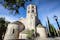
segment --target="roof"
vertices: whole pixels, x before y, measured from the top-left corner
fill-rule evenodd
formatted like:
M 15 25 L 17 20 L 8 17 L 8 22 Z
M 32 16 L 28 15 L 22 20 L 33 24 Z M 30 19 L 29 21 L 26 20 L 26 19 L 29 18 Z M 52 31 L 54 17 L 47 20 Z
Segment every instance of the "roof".
M 37 27 L 43 28 L 47 28 L 45 27 L 40 24 L 38 24 Z

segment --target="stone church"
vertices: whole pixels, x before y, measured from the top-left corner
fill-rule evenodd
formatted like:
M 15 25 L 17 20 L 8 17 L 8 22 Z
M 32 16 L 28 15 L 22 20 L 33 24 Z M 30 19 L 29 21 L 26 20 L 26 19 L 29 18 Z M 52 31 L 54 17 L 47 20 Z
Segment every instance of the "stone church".
M 27 31 L 30 30 L 34 30 L 33 33 L 37 33 L 36 32 L 41 36 L 38 37 L 42 38 L 46 38 L 47 37 L 46 28 L 43 26 L 42 25 L 38 18 L 37 8 L 36 5 L 32 4 L 29 4 L 27 7 L 26 18 L 21 17 L 19 20 L 19 21 L 14 22 L 9 24 L 8 25 L 4 39 L 4 40 L 15 39 L 27 39 L 27 34 L 28 36 Z

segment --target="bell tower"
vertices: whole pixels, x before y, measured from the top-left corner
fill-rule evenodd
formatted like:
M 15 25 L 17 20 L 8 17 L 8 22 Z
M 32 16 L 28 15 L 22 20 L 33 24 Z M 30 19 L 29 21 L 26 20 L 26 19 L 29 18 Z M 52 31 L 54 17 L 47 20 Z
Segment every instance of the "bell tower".
M 35 25 L 37 16 L 37 11 L 36 13 L 37 9 L 36 11 L 36 6 L 32 4 L 31 4 L 27 6 L 27 17 L 28 27 L 27 25 L 28 29 L 35 29 Z
M 31 4 L 27 6 L 27 18 L 30 14 L 30 17 L 32 15 L 37 16 L 37 14 L 36 5 Z

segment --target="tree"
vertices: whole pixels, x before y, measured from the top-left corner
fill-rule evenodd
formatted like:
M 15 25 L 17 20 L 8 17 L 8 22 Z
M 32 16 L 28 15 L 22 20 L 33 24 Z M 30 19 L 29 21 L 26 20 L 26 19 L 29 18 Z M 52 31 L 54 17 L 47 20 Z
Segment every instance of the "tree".
M 1 4 L 6 8 L 10 10 L 15 11 L 15 13 L 19 13 L 19 8 L 21 7 L 25 8 L 26 1 L 27 2 L 33 1 L 31 0 L 3 0 L 5 1 L 1 1 Z
M 5 34 L 8 23 L 8 22 L 5 21 L 5 18 L 0 18 L 0 40 L 3 40 L 2 35 L 4 35 Z
M 49 36 L 53 37 L 58 36 L 58 35 L 55 28 L 54 27 L 49 21 L 48 17 L 47 16 L 48 23 L 49 31 L 50 35 Z
M 27 35 L 28 33 L 27 38 L 33 40 L 35 35 L 34 34 L 34 29 L 30 30 L 27 30 Z

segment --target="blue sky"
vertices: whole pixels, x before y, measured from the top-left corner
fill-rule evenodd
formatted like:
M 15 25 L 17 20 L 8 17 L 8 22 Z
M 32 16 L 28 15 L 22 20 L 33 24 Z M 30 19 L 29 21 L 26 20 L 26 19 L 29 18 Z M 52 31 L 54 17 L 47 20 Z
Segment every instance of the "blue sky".
M 58 16 L 58 20 L 60 25 L 60 0 L 33 0 L 32 3 L 34 3 L 37 7 L 38 15 L 39 21 L 40 19 L 42 23 L 45 27 L 47 23 L 47 18 L 46 17 L 48 16 L 51 24 L 52 24 L 56 27 L 54 28 L 58 28 L 56 23 L 53 17 L 54 15 Z M 14 11 L 12 15 L 12 12 L 9 12 L 11 11 L 5 8 L 0 4 L 0 17 L 5 17 L 6 19 L 7 20 L 12 22 L 15 21 L 19 20 L 20 17 L 24 17 L 25 19 L 26 15 L 26 9 L 22 8 L 23 7 L 19 8 L 19 14 L 15 15 L 14 16 Z M 29 2 L 25 4 L 25 8 L 31 3 Z

